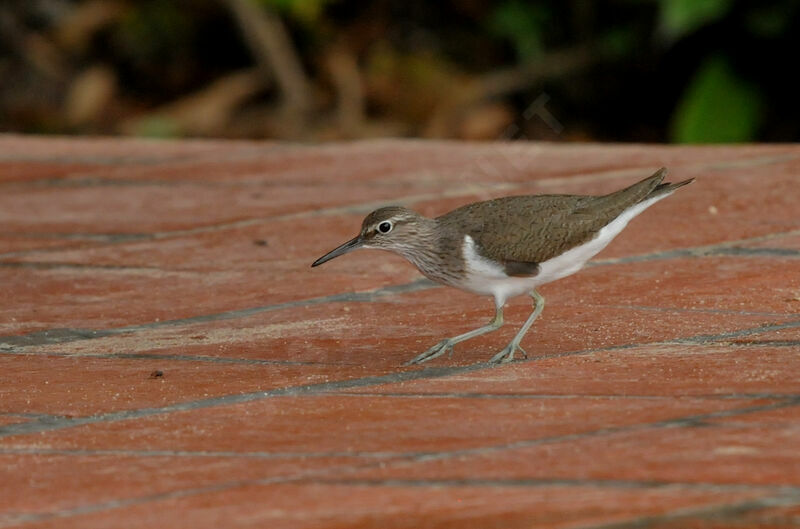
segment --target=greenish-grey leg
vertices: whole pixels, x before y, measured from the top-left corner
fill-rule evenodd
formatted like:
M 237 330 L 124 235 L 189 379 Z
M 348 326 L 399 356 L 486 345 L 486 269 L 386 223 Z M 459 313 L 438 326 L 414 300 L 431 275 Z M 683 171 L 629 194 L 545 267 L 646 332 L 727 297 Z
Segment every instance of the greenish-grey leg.
M 445 339 L 413 359 L 405 363 L 405 366 L 422 363 L 440 356 L 445 353 L 452 350 L 453 346 L 456 344 L 470 339 L 499 329 L 503 323 L 503 317 L 502 306 L 497 306 L 495 315 L 489 324 L 454 337 Z
M 489 363 L 499 363 L 510 362 L 513 358 L 515 351 L 519 350 L 526 359 L 528 354 L 521 348 L 520 344 L 523 338 L 533 323 L 543 310 L 544 306 L 544 298 L 537 292 L 534 289 L 530 294 L 534 301 L 534 310 L 519 331 L 508 345 L 491 359 Z

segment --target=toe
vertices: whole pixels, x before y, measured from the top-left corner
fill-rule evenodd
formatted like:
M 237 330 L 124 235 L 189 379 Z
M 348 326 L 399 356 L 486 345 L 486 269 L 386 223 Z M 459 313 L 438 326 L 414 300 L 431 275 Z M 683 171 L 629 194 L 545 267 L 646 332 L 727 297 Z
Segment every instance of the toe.
M 408 366 L 422 363 L 440 356 L 449 350 L 452 351 L 453 347 L 449 340 L 444 340 L 437 344 L 406 363 L 402 366 Z

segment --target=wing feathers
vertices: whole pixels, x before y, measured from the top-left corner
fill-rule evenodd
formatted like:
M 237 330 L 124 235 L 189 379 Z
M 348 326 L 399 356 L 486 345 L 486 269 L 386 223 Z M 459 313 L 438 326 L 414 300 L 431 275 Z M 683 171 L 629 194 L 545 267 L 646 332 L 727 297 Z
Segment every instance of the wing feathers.
M 514 276 L 526 276 L 535 275 L 539 264 L 563 253 L 570 249 L 594 238 L 598 231 L 619 216 L 622 212 L 643 200 L 675 189 L 690 182 L 686 181 L 675 184 L 661 184 L 667 170 L 663 168 L 654 174 L 631 186 L 604 196 L 545 195 L 507 197 L 471 204 L 455 210 L 437 219 L 444 225 L 452 228 L 454 237 L 462 237 L 466 233 L 472 237 L 477 251 L 482 255 L 504 265 L 508 274 Z

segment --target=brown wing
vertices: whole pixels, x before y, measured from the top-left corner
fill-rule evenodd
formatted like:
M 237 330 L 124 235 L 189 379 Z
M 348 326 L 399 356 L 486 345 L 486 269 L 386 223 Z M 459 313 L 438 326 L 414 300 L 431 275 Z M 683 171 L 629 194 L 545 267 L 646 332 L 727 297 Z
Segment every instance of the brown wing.
M 593 238 L 600 229 L 608 224 L 626 209 L 645 198 L 664 177 L 665 170 L 661 170 L 653 175 L 629 187 L 605 196 L 548 195 L 508 197 L 471 204 L 455 210 L 439 218 L 463 233 L 468 233 L 476 243 L 477 249 L 483 255 L 505 265 L 508 275 L 536 275 L 537 265 Z

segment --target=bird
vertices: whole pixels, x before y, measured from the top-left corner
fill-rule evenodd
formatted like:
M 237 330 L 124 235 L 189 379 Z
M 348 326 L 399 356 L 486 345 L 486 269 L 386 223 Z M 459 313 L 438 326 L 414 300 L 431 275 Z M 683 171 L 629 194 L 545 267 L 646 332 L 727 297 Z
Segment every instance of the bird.
M 401 255 L 430 280 L 476 294 L 493 297 L 495 314 L 489 323 L 473 330 L 444 339 L 403 365 L 421 364 L 452 351 L 456 344 L 499 329 L 503 324 L 503 309 L 508 299 L 525 294 L 533 298 L 533 311 L 508 345 L 489 360 L 494 364 L 512 361 L 517 351 L 526 359 L 528 354 L 519 344 L 544 307 L 544 298 L 535 290 L 540 286 L 573 274 L 610 243 L 627 225 L 629 221 L 657 202 L 669 196 L 681 187 L 693 182 L 693 178 L 675 183 L 663 182 L 668 170 L 662 167 L 652 175 L 630 186 L 602 196 L 557 194 L 509 196 L 468 204 L 435 218 L 429 218 L 402 206 L 389 206 L 376 209 L 364 218 L 358 235 L 317 259 L 311 266 L 315 267 L 357 249 L 382 249 Z

